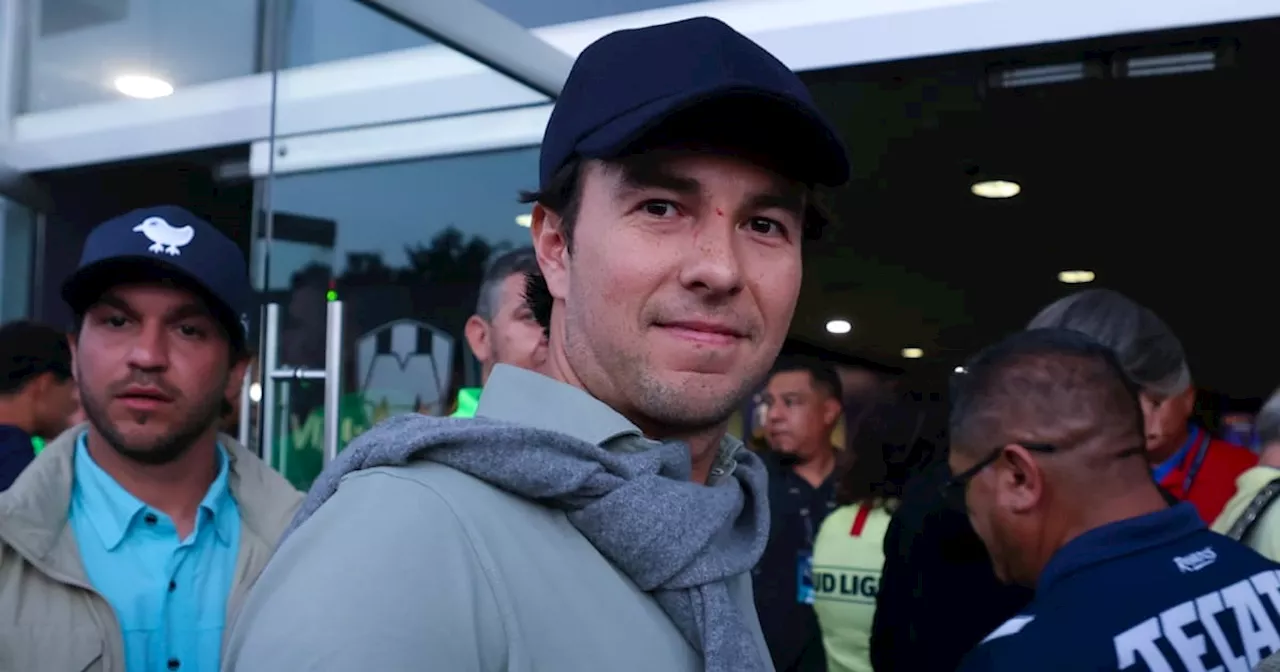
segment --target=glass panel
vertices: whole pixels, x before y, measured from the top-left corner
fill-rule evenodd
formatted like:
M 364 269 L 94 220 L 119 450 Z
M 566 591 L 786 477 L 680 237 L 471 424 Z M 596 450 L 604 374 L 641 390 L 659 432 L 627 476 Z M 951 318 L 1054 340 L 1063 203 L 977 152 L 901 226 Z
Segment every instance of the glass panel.
M 149 98 L 164 94 L 166 85 L 175 88 L 251 74 L 258 70 L 260 0 L 32 0 L 28 3 L 24 86 L 20 102 L 21 112 L 36 112 L 101 102 L 128 96 Z
M 526 0 L 483 0 L 486 4 L 521 25 L 528 27 L 536 27 L 552 25 L 678 5 L 689 4 L 690 0 L 545 0 L 541 2 L 530 2 Z
M 355 0 L 284 0 L 287 4 L 283 66 L 288 68 L 315 64 L 429 45 L 434 42 L 418 31 L 378 12 L 369 6 Z
M 435 43 L 430 38 L 385 16 L 365 4 L 352 0 L 287 0 L 288 6 L 285 67 L 294 67 L 423 46 Z M 536 2 L 525 0 L 484 0 L 487 5 L 525 27 L 537 27 L 675 5 L 685 4 L 690 0 L 547 0 Z
M 0 270 L 0 323 L 29 317 L 32 299 L 37 216 L 35 212 L 12 201 L 0 197 Z
M 529 242 L 528 230 L 517 223 L 517 216 L 529 210 L 516 202 L 517 190 L 536 185 L 538 149 L 530 148 L 276 177 L 272 186 L 272 238 L 258 238 L 254 257 L 267 260 L 265 299 L 281 304 L 280 362 L 289 366 L 322 367 L 324 357 L 326 298 L 341 298 L 345 308 L 345 346 L 341 438 L 343 443 L 389 414 L 417 411 L 434 415 L 449 413 L 458 388 L 475 376 L 472 365 L 465 363 L 463 325 L 473 311 L 485 263 L 494 253 Z M 279 385 L 275 463 L 298 487 L 307 487 L 322 466 L 322 383 L 293 381 Z

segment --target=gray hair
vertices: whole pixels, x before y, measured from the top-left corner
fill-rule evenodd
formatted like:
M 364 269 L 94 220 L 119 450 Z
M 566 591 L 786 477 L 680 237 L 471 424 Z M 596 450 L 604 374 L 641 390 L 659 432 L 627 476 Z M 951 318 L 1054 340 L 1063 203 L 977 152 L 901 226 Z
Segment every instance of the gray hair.
M 539 272 L 535 253 L 532 247 L 522 247 L 502 254 L 490 260 L 483 277 L 481 284 L 475 313 L 487 322 L 492 320 L 498 308 L 501 285 L 511 276 L 517 274 L 526 275 Z
M 1027 329 L 1059 327 L 1082 332 L 1113 351 L 1132 382 L 1155 395 L 1166 398 L 1182 393 L 1191 385 L 1191 378 L 1182 344 L 1163 320 L 1150 310 L 1116 291 L 1103 289 L 1091 289 L 1072 294 L 1047 306 L 1027 325 Z
M 1269 444 L 1280 442 L 1280 390 L 1277 390 L 1266 402 L 1255 418 L 1255 434 L 1260 444 L 1265 447 Z

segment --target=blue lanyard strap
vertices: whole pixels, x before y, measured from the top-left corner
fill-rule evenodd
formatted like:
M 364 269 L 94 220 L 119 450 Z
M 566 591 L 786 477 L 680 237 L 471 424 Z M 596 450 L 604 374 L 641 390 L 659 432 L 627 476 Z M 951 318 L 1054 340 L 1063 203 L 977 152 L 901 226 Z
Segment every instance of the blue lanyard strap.
M 1202 431 L 1202 438 L 1196 453 L 1184 479 L 1182 484 L 1181 495 L 1185 500 L 1189 495 L 1190 490 L 1207 454 L 1211 439 L 1207 431 Z

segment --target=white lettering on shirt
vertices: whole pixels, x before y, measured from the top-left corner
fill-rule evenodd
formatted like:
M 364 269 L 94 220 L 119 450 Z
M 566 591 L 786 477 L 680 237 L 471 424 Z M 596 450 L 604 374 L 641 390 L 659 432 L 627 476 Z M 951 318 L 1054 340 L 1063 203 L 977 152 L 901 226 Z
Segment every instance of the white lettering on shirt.
M 1153 672 L 1173 672 L 1178 669 L 1192 672 L 1248 672 L 1269 654 L 1280 650 L 1280 636 L 1275 619 L 1280 618 L 1280 575 L 1274 570 L 1268 570 L 1218 590 L 1175 605 L 1113 637 L 1118 668 L 1123 670 L 1141 664 Z M 1176 654 L 1176 661 L 1167 660 L 1161 644 Z M 1274 615 L 1268 612 L 1261 600 L 1264 595 L 1275 611 Z M 1239 634 L 1230 638 L 1227 633 Z
M 1207 567 L 1217 560 L 1216 552 L 1210 546 L 1187 555 L 1174 558 L 1174 562 L 1180 571 L 1185 573 L 1198 571 Z

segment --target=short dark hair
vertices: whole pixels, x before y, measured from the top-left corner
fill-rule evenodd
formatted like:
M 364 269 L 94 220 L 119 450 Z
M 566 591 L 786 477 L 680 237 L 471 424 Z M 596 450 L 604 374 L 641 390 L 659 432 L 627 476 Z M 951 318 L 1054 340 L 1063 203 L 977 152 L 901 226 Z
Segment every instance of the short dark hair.
M 490 321 L 494 318 L 499 302 L 499 292 L 502 284 L 511 276 L 517 274 L 526 275 L 538 272 L 537 258 L 532 247 L 526 246 L 500 254 L 489 261 L 481 282 L 475 313 L 486 321 Z
M 778 359 L 769 374 L 769 378 L 781 373 L 798 372 L 807 372 L 810 376 L 814 387 L 838 401 L 843 401 L 843 385 L 837 372 L 833 366 L 817 358 L 802 356 L 785 356 Z
M 575 157 L 557 170 L 550 181 L 540 190 L 521 190 L 517 199 L 524 204 L 536 203 L 559 216 L 567 250 L 572 255 L 575 230 L 581 204 L 583 159 Z M 527 278 L 525 296 L 535 318 L 545 331 L 549 336 L 552 298 L 546 283 L 540 272 L 533 272 Z M 805 239 L 818 240 L 831 220 L 820 193 L 810 186 L 802 231 Z M 625 170 L 628 164 L 624 159 L 616 163 Z
M 52 373 L 60 383 L 72 378 L 72 361 L 66 333 L 49 325 L 25 320 L 19 320 L 0 326 L 0 378 L 0 397 L 19 393 L 33 379 L 45 373 Z
M 1127 443 L 1125 450 L 1143 448 L 1143 417 L 1138 398 L 1139 388 L 1128 378 L 1112 350 L 1080 332 L 1059 328 L 1043 328 L 1018 332 L 977 353 L 953 380 L 949 429 L 952 445 L 984 450 L 1009 440 L 1006 427 L 1029 422 L 1028 430 L 1065 434 L 1054 438 L 1063 447 L 1101 435 Z

